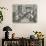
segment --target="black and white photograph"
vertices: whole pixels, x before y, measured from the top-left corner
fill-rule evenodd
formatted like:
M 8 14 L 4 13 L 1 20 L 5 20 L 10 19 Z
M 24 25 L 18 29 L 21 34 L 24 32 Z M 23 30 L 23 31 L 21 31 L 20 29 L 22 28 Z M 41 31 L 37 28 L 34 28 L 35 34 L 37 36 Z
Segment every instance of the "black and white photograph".
M 15 4 L 17 5 L 13 5 L 13 15 L 12 13 L 13 17 L 13 22 L 18 23 L 36 23 L 37 21 L 37 5 L 35 4 L 25 4 L 27 5 L 21 4 Z

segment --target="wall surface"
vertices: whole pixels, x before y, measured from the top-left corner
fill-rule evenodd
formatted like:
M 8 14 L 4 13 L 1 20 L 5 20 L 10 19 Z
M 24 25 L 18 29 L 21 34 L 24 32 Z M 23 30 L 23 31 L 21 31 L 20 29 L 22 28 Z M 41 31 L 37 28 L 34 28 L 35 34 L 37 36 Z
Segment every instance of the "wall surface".
M 3 46 L 1 45 L 2 43 L 1 42 L 3 37 L 4 39 L 4 36 L 3 27 L 9 25 L 12 29 L 13 31 L 11 33 L 10 31 L 10 36 L 14 31 L 15 33 L 17 38 L 18 37 L 23 37 L 21 36 L 25 37 L 29 37 L 32 33 L 33 35 L 33 31 L 40 31 L 44 33 L 45 37 L 46 37 L 46 0 L 0 0 L 0 6 L 2 6 L 3 8 L 3 6 L 8 8 L 8 11 L 3 9 L 2 12 L 3 10 L 3 15 L 4 19 L 2 23 L 0 23 L 0 46 Z M 37 23 L 13 23 L 12 20 L 12 5 L 14 4 L 37 4 L 38 7 L 36 8 L 38 9 L 37 16 Z M 45 46 L 46 46 L 46 38 L 45 39 Z

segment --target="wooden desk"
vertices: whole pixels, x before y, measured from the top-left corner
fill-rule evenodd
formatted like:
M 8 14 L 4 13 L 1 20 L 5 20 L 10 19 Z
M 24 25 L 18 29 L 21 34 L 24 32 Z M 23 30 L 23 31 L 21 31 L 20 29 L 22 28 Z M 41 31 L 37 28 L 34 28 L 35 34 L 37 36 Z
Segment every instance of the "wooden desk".
M 16 46 L 39 46 L 39 43 L 41 44 L 42 43 L 42 46 L 44 46 L 44 38 L 40 40 L 40 39 L 27 39 L 25 38 L 25 39 L 24 38 L 20 38 L 20 39 L 2 39 L 2 46 L 4 46 L 4 43 L 5 41 L 11 41 L 11 44 L 12 44 L 12 40 L 13 42 L 15 41 L 16 42 Z M 10 45 L 10 46 L 13 46 L 13 45 Z M 41 41 L 41 43 L 39 41 Z M 17 42 L 19 42 L 17 43 Z M 19 44 L 18 43 L 19 43 Z M 18 45 L 17 45 L 18 44 Z M 8 45 L 7 45 L 8 46 Z M 41 46 L 41 45 L 40 46 Z

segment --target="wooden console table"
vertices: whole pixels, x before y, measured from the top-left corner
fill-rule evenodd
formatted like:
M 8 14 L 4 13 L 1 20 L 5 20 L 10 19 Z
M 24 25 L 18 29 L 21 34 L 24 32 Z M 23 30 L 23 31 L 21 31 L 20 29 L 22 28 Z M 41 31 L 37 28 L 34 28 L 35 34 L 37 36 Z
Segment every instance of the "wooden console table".
M 26 39 L 26 38 L 20 38 L 20 39 L 2 39 L 2 46 L 5 46 L 5 44 L 6 42 L 9 42 L 9 43 L 7 43 L 7 45 L 6 46 L 44 46 L 44 38 L 43 39 Z M 13 45 L 13 43 L 16 43 Z M 10 43 L 10 45 L 8 45 Z M 40 42 L 40 41 L 42 41 Z M 9 41 L 10 41 L 10 42 Z M 41 44 L 41 45 L 40 44 Z

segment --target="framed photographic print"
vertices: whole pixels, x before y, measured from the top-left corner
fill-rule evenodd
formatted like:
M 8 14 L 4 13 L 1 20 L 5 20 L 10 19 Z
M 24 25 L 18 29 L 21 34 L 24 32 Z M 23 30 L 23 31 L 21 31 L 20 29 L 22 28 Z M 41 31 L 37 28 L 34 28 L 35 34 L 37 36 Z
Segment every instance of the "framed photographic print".
M 35 4 L 24 4 L 26 5 L 22 4 L 15 4 L 17 5 L 13 5 L 13 22 L 18 23 L 36 23 L 37 21 L 37 5 Z

